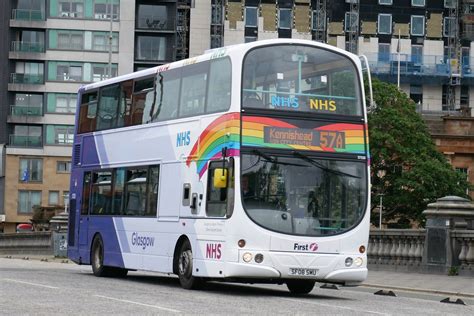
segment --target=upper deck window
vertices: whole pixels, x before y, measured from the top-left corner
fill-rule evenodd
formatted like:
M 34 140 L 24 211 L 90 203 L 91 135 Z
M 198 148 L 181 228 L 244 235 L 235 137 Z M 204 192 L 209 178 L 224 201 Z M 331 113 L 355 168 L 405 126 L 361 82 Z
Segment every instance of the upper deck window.
M 281 110 L 295 112 L 306 112 L 361 116 L 362 112 L 361 89 L 356 67 L 347 57 L 324 49 L 306 46 L 288 45 L 278 45 L 259 48 L 250 51 L 244 60 L 243 73 L 242 108 L 255 108 L 271 110 Z

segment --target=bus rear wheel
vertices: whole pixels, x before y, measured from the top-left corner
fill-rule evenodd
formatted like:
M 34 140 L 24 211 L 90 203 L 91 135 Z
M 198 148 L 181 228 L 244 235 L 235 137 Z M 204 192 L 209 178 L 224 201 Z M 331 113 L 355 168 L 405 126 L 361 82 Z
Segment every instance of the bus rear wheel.
M 288 280 L 286 283 L 289 290 L 292 294 L 307 294 L 311 292 L 314 287 L 315 283 L 315 281 L 311 280 Z
M 96 236 L 93 241 L 91 253 L 91 262 L 93 274 L 98 277 L 125 277 L 129 271 L 126 269 L 119 268 L 113 267 L 108 267 L 103 265 L 104 259 L 104 249 L 103 242 L 100 236 Z
M 191 246 L 189 241 L 185 240 L 182 245 L 179 252 L 178 263 L 178 275 L 181 286 L 185 289 L 195 289 L 199 288 L 202 284 L 202 279 L 199 278 L 192 275 L 193 269 L 193 256 Z

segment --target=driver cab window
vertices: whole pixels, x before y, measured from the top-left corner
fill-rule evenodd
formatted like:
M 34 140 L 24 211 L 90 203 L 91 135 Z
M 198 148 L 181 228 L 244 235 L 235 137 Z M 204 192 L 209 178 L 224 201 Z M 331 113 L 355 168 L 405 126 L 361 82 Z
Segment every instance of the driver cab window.
M 210 163 L 208 173 L 208 182 L 206 208 L 206 215 L 212 217 L 219 217 L 230 216 L 233 209 L 234 197 L 234 179 L 233 160 L 231 157 L 230 160 L 223 163 L 223 161 L 214 161 Z M 220 188 L 214 186 L 215 169 L 222 169 L 224 166 L 226 177 L 226 187 Z

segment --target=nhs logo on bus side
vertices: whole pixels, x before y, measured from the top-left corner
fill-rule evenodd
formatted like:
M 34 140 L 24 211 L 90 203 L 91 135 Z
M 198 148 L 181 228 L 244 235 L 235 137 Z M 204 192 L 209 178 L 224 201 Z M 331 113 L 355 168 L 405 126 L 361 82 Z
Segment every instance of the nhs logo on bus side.
M 177 135 L 176 147 L 186 146 L 190 144 L 190 131 L 185 131 L 183 132 L 178 132 Z

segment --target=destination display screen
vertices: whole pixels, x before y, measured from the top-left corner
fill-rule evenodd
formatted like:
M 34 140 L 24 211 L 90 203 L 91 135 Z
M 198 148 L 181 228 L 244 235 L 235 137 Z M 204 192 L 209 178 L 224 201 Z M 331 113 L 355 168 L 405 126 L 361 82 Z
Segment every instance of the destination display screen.
M 345 133 L 340 131 L 322 131 L 298 128 L 285 128 L 264 126 L 264 143 L 293 145 L 308 146 L 316 146 L 334 148 L 345 148 Z
M 242 147 L 260 147 L 284 149 L 347 153 L 368 156 L 368 141 L 367 125 L 362 123 L 339 123 L 320 121 L 295 119 L 275 117 L 248 115 L 242 116 Z

